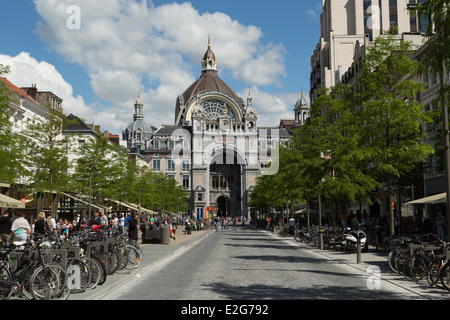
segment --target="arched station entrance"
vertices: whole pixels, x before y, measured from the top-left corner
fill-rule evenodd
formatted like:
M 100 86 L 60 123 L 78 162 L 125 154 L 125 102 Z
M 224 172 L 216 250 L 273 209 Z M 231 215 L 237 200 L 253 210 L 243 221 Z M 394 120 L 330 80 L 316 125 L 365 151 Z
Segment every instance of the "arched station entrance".
M 229 149 L 223 149 L 218 151 L 210 166 L 210 176 L 211 186 L 210 184 L 211 205 L 216 206 L 218 216 L 226 217 L 230 216 L 233 217 L 241 215 L 242 201 L 241 197 L 242 187 L 242 177 L 243 171 L 242 164 L 236 151 Z

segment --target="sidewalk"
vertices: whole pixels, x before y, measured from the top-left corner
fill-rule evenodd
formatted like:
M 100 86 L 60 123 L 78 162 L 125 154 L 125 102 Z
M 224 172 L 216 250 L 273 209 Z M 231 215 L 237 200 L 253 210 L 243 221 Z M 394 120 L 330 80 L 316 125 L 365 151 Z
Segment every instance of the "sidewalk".
M 98 286 L 93 290 L 89 290 L 83 293 L 70 295 L 68 300 L 94 300 L 111 299 L 116 290 L 127 284 L 140 281 L 141 275 L 153 268 L 173 258 L 192 247 L 210 234 L 212 230 L 194 231 L 189 235 L 183 233 L 184 227 L 178 227 L 176 234 L 176 240 L 170 238 L 170 244 L 141 244 L 141 232 L 139 232 L 139 244 L 144 252 L 144 257 L 137 270 L 133 270 L 129 269 L 120 271 L 108 276 L 106 282 L 102 286 Z
M 319 248 L 311 246 L 305 243 L 299 242 L 293 239 L 293 237 L 288 237 L 287 240 L 306 250 L 312 251 L 328 259 L 341 264 L 345 264 L 355 269 L 363 274 L 367 278 L 375 276 L 373 275 L 374 266 L 379 268 L 379 273 L 378 275 L 380 279 L 396 286 L 401 290 L 406 290 L 416 293 L 419 299 L 428 300 L 448 300 L 450 297 L 450 292 L 441 287 L 431 287 L 425 279 L 415 282 L 407 280 L 403 275 L 393 272 L 389 266 L 388 259 L 389 252 L 377 251 L 375 247 L 369 246 L 368 252 L 361 253 L 361 260 L 359 264 L 357 261 L 357 253 L 349 254 L 342 251 L 330 250 L 320 250 Z M 280 238 L 278 235 L 272 235 Z
M 184 226 L 178 226 L 175 233 L 176 239 L 176 240 L 170 238 L 170 241 L 169 246 L 175 246 L 180 245 L 189 240 L 207 232 L 212 230 L 193 231 L 189 234 L 185 234 L 184 231 Z M 158 244 L 146 244 L 142 243 L 142 233 L 143 232 L 139 231 L 139 237 L 138 242 L 141 247 L 144 248 L 148 246 L 167 246 L 167 243 L 166 245 Z

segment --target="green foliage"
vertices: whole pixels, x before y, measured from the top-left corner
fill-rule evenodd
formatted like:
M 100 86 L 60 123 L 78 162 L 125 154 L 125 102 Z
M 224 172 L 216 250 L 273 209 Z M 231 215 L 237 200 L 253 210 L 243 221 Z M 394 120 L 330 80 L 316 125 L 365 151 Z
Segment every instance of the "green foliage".
M 5 181 L 11 183 L 18 183 L 21 176 L 27 173 L 26 166 L 25 153 L 26 149 L 23 147 L 26 140 L 22 135 L 19 135 L 14 132 L 10 118 L 11 117 L 9 104 L 13 98 L 10 89 L 0 80 L 0 169 L 0 181 Z M 0 64 L 0 76 L 5 76 L 9 71 L 9 67 Z
M 423 20 L 428 22 L 426 31 L 426 35 L 428 38 L 427 45 L 429 48 L 429 52 L 426 57 L 425 63 L 433 69 L 431 70 L 437 74 L 442 73 L 444 65 L 448 71 L 450 68 L 450 52 L 449 48 L 450 42 L 450 0 L 427 0 L 417 6 L 419 17 Z
M 367 50 L 366 56 L 361 65 L 360 86 L 354 86 L 342 84 L 330 89 L 323 89 L 311 108 L 311 119 L 304 125 L 294 131 L 293 149 L 280 152 L 280 169 L 278 174 L 272 177 L 261 177 L 252 195 L 252 205 L 256 207 L 274 208 L 289 200 L 300 202 L 304 200 L 310 203 L 317 201 L 320 194 L 325 200 L 347 206 L 352 203 L 363 200 L 369 201 L 368 195 L 383 184 L 388 186 L 390 198 L 392 196 L 394 179 L 404 178 L 411 172 L 421 166 L 433 152 L 433 148 L 424 142 L 425 135 L 422 131 L 422 125 L 430 122 L 430 118 L 424 113 L 423 108 L 416 100 L 417 94 L 424 88 L 423 84 L 408 79 L 418 71 L 418 64 L 410 58 L 411 48 L 409 43 L 397 40 L 391 35 L 387 34 L 371 43 Z M 356 87 L 363 88 L 357 92 Z
M 25 132 L 27 138 L 27 149 L 33 151 L 28 154 L 29 163 L 31 170 L 31 180 L 37 192 L 41 192 L 55 190 L 64 190 L 67 186 L 69 181 L 68 172 L 69 167 L 66 146 L 68 141 L 67 138 L 62 138 L 62 134 L 65 122 L 65 116 L 59 112 L 54 110 L 49 110 L 47 118 L 42 122 L 37 122 L 29 125 Z

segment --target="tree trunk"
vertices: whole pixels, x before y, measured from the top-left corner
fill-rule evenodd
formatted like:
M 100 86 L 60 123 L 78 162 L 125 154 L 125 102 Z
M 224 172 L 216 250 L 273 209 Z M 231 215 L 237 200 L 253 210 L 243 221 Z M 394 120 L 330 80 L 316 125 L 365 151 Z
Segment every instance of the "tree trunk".
M 388 197 L 389 213 L 390 235 L 391 239 L 393 237 L 395 232 L 394 223 L 394 211 L 392 203 L 393 203 L 393 198 L 392 183 L 392 179 L 391 175 L 389 175 L 388 180 Z
M 448 226 L 447 227 L 449 236 L 450 234 L 450 162 L 450 157 L 449 126 L 448 113 L 447 98 L 447 94 L 445 89 L 447 82 L 447 73 L 446 68 L 444 63 L 443 69 L 440 75 L 441 87 L 441 98 L 442 110 L 443 128 L 444 150 L 445 172 L 446 189 L 447 199 L 446 201 L 447 205 L 446 213 Z

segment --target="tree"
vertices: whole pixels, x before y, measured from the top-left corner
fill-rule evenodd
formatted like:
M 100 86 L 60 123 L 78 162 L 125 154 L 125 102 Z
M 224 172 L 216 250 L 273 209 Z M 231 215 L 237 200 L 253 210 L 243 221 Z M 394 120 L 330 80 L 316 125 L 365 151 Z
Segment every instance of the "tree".
M 422 124 L 431 121 L 424 112 L 422 105 L 416 99 L 417 93 L 425 88 L 422 83 L 407 79 L 407 75 L 414 75 L 418 69 L 418 63 L 410 58 L 411 47 L 408 42 L 396 40 L 391 34 L 377 39 L 367 49 L 367 54 L 362 64 L 362 75 L 360 80 L 363 90 L 357 95 L 356 106 L 361 106 L 360 111 L 354 114 L 356 122 L 360 129 L 361 146 L 365 147 L 371 158 L 371 168 L 376 179 L 387 186 L 388 203 L 392 203 L 394 179 L 397 179 L 411 171 L 417 164 L 425 161 L 433 152 L 433 147 L 423 141 L 425 136 L 422 130 Z M 390 231 L 391 237 L 394 233 L 394 212 L 392 206 L 389 206 Z
M 27 164 L 24 145 L 26 140 L 24 136 L 13 131 L 13 126 L 10 120 L 11 115 L 9 109 L 10 108 L 9 104 L 14 98 L 9 89 L 3 81 L 0 81 L 0 169 L 0 181 L 5 181 L 11 183 L 18 183 L 21 176 L 28 175 L 26 168 Z M 9 67 L 0 64 L 0 76 L 3 76 L 9 73 Z
M 439 95 L 440 95 L 442 114 L 442 122 L 443 144 L 447 197 L 447 210 L 448 232 L 450 235 L 450 138 L 448 114 L 448 102 L 450 95 L 450 86 L 448 83 L 448 76 L 450 68 L 450 0 L 426 0 L 417 6 L 419 17 L 424 21 L 428 22 L 426 33 L 428 40 L 426 44 L 427 48 L 427 54 L 423 62 L 426 68 L 430 68 L 430 70 L 439 76 L 441 86 Z
M 360 143 L 360 128 L 354 120 L 355 109 L 353 98 L 353 89 L 349 86 L 341 84 L 331 89 L 324 89 L 311 107 L 311 120 L 294 132 L 294 149 L 297 153 L 296 160 L 302 187 L 302 193 L 309 203 L 314 202 L 320 197 L 326 200 L 341 204 L 347 213 L 350 204 L 360 200 L 367 200 L 367 194 L 379 185 L 377 181 L 368 172 L 369 155 Z
M 32 183 L 37 192 L 41 192 L 57 190 L 63 190 L 67 188 L 69 181 L 68 171 L 69 167 L 66 147 L 68 142 L 67 138 L 62 138 L 62 133 L 65 123 L 65 116 L 57 111 L 49 109 L 48 117 L 42 122 L 38 122 L 29 125 L 25 132 L 28 137 L 28 150 L 32 150 L 29 155 Z
M 79 192 L 87 194 L 91 194 L 95 198 L 102 196 L 109 196 L 117 194 L 117 184 L 119 183 L 121 175 L 120 174 L 124 168 L 119 160 L 124 156 L 110 144 L 108 139 L 99 133 L 95 138 L 89 139 L 81 146 L 77 152 L 79 157 L 76 161 L 76 165 L 75 172 L 73 176 L 73 188 Z

